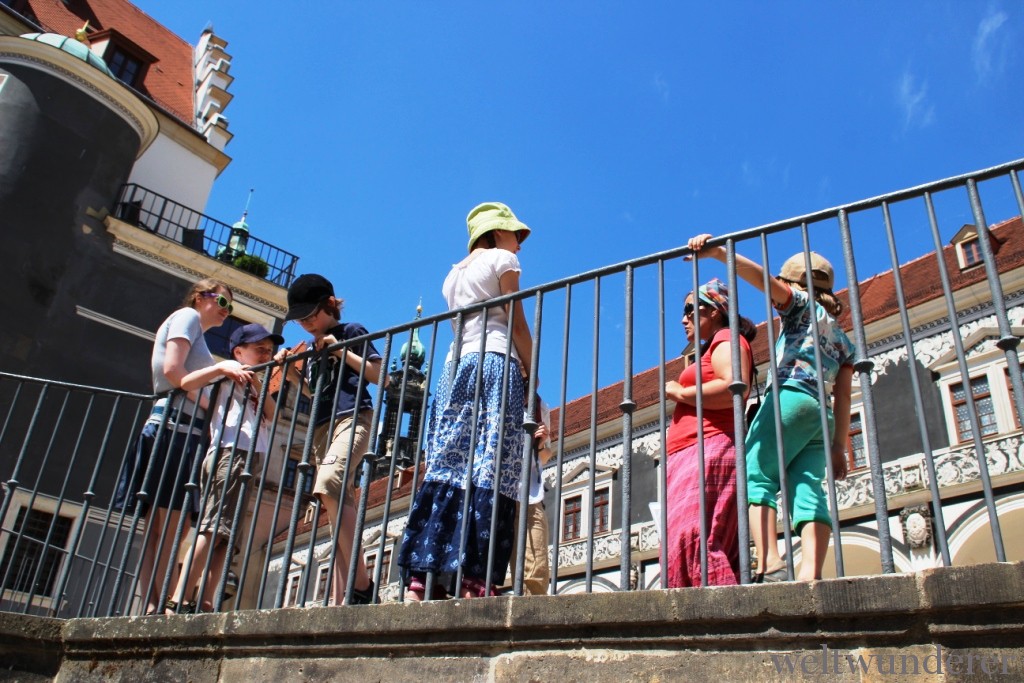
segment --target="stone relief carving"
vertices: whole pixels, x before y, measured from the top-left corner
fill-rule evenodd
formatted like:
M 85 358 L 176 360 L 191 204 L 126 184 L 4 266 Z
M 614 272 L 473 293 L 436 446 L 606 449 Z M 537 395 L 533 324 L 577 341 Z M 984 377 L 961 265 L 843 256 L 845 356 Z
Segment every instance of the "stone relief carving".
M 918 505 L 905 508 L 900 513 L 900 517 L 904 540 L 908 546 L 914 549 L 929 547 L 932 542 L 933 533 L 931 513 L 928 505 Z
M 934 454 L 934 465 L 938 486 L 945 487 L 980 479 L 980 467 L 973 444 Z M 925 488 L 930 484 L 923 454 L 883 465 L 883 478 L 886 496 L 890 497 Z M 990 476 L 997 476 L 1011 472 L 1024 470 L 1024 447 L 1020 434 L 984 443 L 985 458 Z M 836 483 L 837 501 L 841 509 L 870 503 L 874 500 L 870 480 L 870 471 L 852 473 L 847 479 Z
M 915 341 L 913 345 L 916 360 L 926 367 L 953 347 L 952 333 L 949 329 L 944 331 Z M 907 359 L 906 345 L 901 342 L 898 346 L 870 357 L 875 363 L 872 384 L 878 376 L 885 375 L 889 368 Z M 996 328 L 998 324 L 994 313 L 958 326 L 960 336 L 963 340 L 979 329 L 985 327 Z M 995 344 L 997 337 L 987 337 L 979 344 L 966 351 L 968 357 L 989 351 Z M 1024 306 L 1018 305 L 1008 311 L 1009 322 L 1011 326 L 1020 325 L 1024 315 Z M 877 348 L 881 345 L 903 340 L 902 334 L 870 345 Z M 991 309 L 990 304 L 982 307 L 975 307 L 962 313 Z M 919 331 L 930 327 L 926 326 L 913 331 Z
M 586 453 L 563 460 L 562 467 L 560 471 L 554 466 L 545 468 L 543 475 L 546 485 L 550 488 L 554 487 L 558 478 L 568 476 L 581 464 L 589 464 L 590 454 Z M 622 443 L 620 443 L 597 451 L 596 460 L 598 466 L 609 469 L 616 470 L 622 465 L 623 457 Z M 589 476 L 588 468 L 583 470 L 574 477 L 573 481 L 585 481 Z
M 637 552 L 649 551 L 658 548 L 659 542 L 656 528 L 653 522 L 645 522 L 637 525 L 633 525 L 630 536 L 630 546 L 632 551 Z M 585 565 L 587 561 L 587 539 L 560 544 L 558 563 L 559 568 Z M 594 538 L 594 553 L 593 562 L 598 563 L 619 558 L 621 546 L 621 535 L 617 532 Z

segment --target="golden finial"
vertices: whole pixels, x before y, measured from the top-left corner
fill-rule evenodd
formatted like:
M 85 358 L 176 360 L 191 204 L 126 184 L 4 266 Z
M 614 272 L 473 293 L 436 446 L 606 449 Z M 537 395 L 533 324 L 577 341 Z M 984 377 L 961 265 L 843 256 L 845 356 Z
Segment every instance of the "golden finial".
M 89 22 L 87 20 L 84 25 L 79 29 L 75 30 L 75 39 L 87 45 L 89 44 L 89 40 L 87 34 L 87 30 L 89 26 Z

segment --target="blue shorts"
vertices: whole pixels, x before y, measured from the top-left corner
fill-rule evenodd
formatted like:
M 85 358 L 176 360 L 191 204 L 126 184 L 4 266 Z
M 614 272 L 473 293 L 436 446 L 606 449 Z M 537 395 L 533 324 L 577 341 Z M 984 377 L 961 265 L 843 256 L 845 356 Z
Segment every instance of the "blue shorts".
M 166 428 L 161 431 L 158 424 L 147 422 L 135 442 L 134 453 L 129 453 L 115 492 L 114 508 L 131 511 L 139 504 L 141 514 L 145 515 L 152 506 L 179 511 L 184 507 L 185 485 L 191 478 L 202 439 L 201 434 L 191 434 Z M 188 507 L 188 512 L 196 513 L 198 503 L 193 495 Z M 145 493 L 143 497 L 138 497 L 137 493 Z
M 829 456 L 831 439 L 826 440 L 822 431 L 819 402 L 815 397 L 796 389 L 782 387 L 779 396 L 780 400 L 783 447 L 787 480 L 787 499 L 790 505 L 793 529 L 798 530 L 803 523 L 813 521 L 831 525 L 827 496 L 822 485 L 826 470 L 825 458 Z M 780 490 L 779 462 L 775 429 L 775 409 L 771 393 L 767 393 L 749 428 L 745 441 L 747 472 L 747 495 L 749 504 L 777 507 L 776 498 Z M 834 419 L 831 409 L 826 409 L 830 435 L 834 430 Z

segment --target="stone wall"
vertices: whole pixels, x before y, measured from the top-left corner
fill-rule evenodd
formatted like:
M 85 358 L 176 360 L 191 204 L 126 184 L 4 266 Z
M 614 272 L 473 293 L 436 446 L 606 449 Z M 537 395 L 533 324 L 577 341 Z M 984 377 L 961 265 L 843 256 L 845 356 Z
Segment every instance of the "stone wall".
M 410 681 L 757 681 L 825 680 L 856 681 L 1024 680 L 1024 564 L 1005 563 L 929 570 L 918 573 L 742 587 L 459 601 L 332 608 L 270 610 L 194 616 L 58 620 L 12 615 L 0 619 L 0 679 L 35 681 L 291 681 L 295 680 Z

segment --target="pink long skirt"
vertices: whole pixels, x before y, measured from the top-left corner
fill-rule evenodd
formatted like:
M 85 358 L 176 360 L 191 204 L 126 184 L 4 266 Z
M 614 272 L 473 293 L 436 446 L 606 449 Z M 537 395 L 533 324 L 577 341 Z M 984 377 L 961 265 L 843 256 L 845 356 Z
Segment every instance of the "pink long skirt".
M 707 585 L 738 585 L 739 566 L 735 469 L 736 465 L 734 441 L 729 435 L 719 434 L 706 438 L 704 444 L 707 539 Z M 701 586 L 699 505 L 700 499 L 697 444 L 668 455 L 667 484 L 667 541 L 668 586 L 673 588 Z

